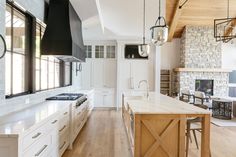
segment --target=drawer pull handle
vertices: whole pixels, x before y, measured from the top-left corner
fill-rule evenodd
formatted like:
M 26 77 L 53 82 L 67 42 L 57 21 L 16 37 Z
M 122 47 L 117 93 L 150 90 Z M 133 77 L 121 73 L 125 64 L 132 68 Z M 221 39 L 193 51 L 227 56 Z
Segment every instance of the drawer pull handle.
M 34 139 L 35 139 L 41 135 L 41 133 L 38 133 L 31 138 Z
M 40 156 L 41 153 L 46 149 L 48 145 L 44 145 L 42 149 L 37 153 L 36 152 L 35 157 Z
M 56 120 L 51 123 L 54 124 L 59 120 Z
M 67 115 L 68 113 L 69 112 L 65 112 L 64 115 Z
M 63 128 L 62 128 L 58 131 L 61 132 L 66 128 L 66 125 L 64 125 Z
M 59 149 L 61 150 L 64 146 L 65 146 L 66 142 L 65 140 L 63 144 Z

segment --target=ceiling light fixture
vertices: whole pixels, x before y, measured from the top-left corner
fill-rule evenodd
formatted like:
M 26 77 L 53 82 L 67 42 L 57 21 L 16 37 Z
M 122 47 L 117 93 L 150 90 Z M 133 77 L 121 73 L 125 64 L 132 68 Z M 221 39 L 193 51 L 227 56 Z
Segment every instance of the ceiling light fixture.
M 226 43 L 235 38 L 236 38 L 235 25 L 236 27 L 236 18 L 229 18 L 229 0 L 228 0 L 227 7 L 227 18 L 217 19 L 214 20 L 214 37 L 215 37 L 217 42 L 219 41 L 223 41 L 222 42 Z
M 145 26 L 146 26 L 145 24 L 146 20 L 145 22 L 146 18 L 145 20 L 145 14 L 146 10 L 144 9 L 146 9 L 145 0 L 142 2 L 144 3 L 143 6 L 143 43 L 138 46 L 139 50 L 138 48 L 139 52 L 138 50 L 140 56 L 144 57 L 148 57 L 148 56 L 150 52 L 150 45 L 146 44 L 145 41 Z
M 168 38 L 168 26 L 167 26 L 165 18 L 162 16 L 161 15 L 161 0 L 159 0 L 159 16 L 157 20 L 156 21 L 154 26 L 150 28 L 151 32 L 152 42 L 153 43 L 156 45 L 161 46 L 166 42 L 167 42 Z

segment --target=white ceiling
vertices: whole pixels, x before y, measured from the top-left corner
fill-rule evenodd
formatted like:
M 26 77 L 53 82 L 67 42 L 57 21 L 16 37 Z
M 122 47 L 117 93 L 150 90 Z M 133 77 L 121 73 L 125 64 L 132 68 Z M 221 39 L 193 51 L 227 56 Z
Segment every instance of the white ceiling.
M 83 35 L 86 40 L 108 40 L 113 39 L 111 40 L 122 39 L 138 39 L 142 37 L 143 12 L 143 0 L 70 0 L 75 9 L 79 15 L 83 22 Z M 146 0 L 146 34 L 148 39 L 150 37 L 150 33 L 149 29 L 155 22 L 158 16 L 158 0 Z M 161 0 L 162 2 L 162 16 L 165 11 L 165 0 Z

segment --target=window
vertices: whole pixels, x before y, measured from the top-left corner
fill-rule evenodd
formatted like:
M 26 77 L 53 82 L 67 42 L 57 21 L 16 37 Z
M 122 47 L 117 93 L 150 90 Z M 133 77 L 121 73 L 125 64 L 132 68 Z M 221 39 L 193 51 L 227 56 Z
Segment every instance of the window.
M 63 65 L 65 66 L 64 71 L 64 85 L 67 86 L 71 85 L 71 63 L 67 62 Z
M 115 46 L 106 46 L 106 57 L 109 58 L 115 58 Z
M 72 63 L 67 63 L 63 64 L 63 62 L 53 57 L 45 56 L 41 56 L 40 48 L 41 40 L 45 30 L 45 26 L 39 22 L 36 22 L 36 19 L 30 15 L 22 11 L 16 6 L 11 2 L 7 2 L 5 18 L 6 36 L 7 52 L 5 58 L 5 94 L 7 98 L 8 98 L 25 94 L 33 93 L 37 91 L 45 90 L 58 87 L 71 85 L 72 67 L 71 69 Z
M 26 31 L 27 31 L 26 24 L 26 15 L 12 6 L 7 4 L 6 8 L 5 17 L 6 37 L 7 51 L 5 61 L 5 65 L 6 69 L 5 70 L 5 95 L 10 96 L 23 93 L 28 92 L 28 87 L 27 89 L 26 81 L 28 77 L 28 73 L 26 70 L 26 65 L 28 56 L 26 48 L 26 41 L 28 38 Z
M 86 58 L 92 58 L 92 46 L 91 45 L 87 45 L 85 46 Z
M 38 23 L 37 22 L 36 29 L 36 42 L 35 40 L 36 47 L 35 59 L 36 57 L 35 66 L 35 87 L 36 91 L 44 90 L 53 88 L 60 87 L 60 61 L 57 59 L 53 57 L 49 57 L 41 56 L 40 53 L 40 48 L 41 40 L 45 30 L 45 27 Z
M 95 46 L 95 58 L 104 58 L 104 46 Z

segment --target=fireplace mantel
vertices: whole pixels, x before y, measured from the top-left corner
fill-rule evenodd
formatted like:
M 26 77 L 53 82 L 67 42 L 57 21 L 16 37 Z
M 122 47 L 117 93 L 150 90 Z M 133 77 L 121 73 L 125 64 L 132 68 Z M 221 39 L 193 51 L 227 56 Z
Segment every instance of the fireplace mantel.
M 220 73 L 221 72 L 228 73 L 233 71 L 230 69 L 215 68 L 214 69 L 212 68 L 175 68 L 174 71 L 177 72 L 212 72 L 210 73 L 215 72 Z

